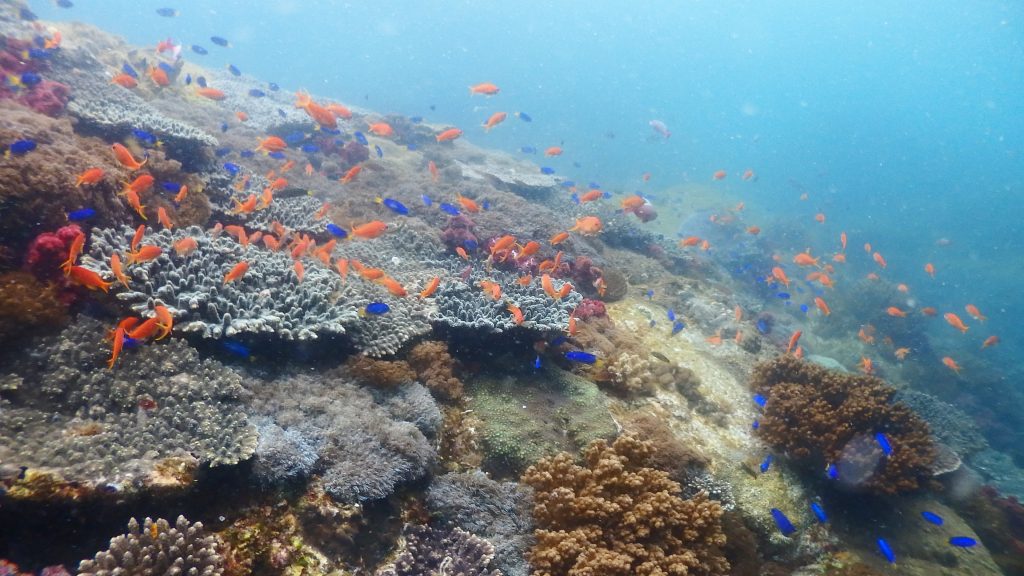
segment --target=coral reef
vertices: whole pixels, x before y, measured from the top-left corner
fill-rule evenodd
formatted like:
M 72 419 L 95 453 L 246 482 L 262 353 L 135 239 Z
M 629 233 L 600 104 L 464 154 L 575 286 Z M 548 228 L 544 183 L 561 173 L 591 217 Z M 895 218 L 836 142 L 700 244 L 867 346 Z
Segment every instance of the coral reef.
M 971 416 L 958 408 L 931 395 L 911 390 L 902 390 L 895 395 L 895 401 L 905 404 L 928 423 L 932 432 L 939 441 L 945 444 L 963 458 L 968 457 L 987 448 L 989 443 L 976 427 Z
M 1006 497 L 999 494 L 997 490 L 989 486 L 984 486 L 964 503 L 962 513 L 969 519 L 971 526 L 977 533 L 994 560 L 1006 574 L 1024 574 L 1024 505 L 1012 496 Z
M 155 575 L 160 574 L 187 574 L 199 576 L 215 576 L 223 573 L 224 560 L 218 553 L 219 539 L 211 535 L 206 535 L 201 522 L 191 523 L 180 515 L 173 526 L 163 519 L 153 520 L 146 518 L 141 526 L 133 517 L 128 524 L 128 533 L 112 538 L 108 549 L 97 553 L 93 560 L 83 560 L 79 567 L 79 576 L 114 576 L 125 574 Z
M 454 374 L 456 363 L 455 359 L 449 354 L 447 344 L 442 341 L 425 341 L 418 344 L 411 349 L 407 357 L 407 362 L 415 370 L 417 377 L 431 392 L 438 399 L 444 401 L 457 401 L 461 399 L 463 394 L 463 383 Z
M 528 576 L 529 568 L 525 554 L 533 544 L 532 495 L 529 488 L 513 482 L 496 482 L 478 470 L 462 473 L 449 473 L 434 479 L 427 493 L 427 505 L 432 515 L 440 518 L 444 524 L 454 526 L 487 540 L 494 545 L 495 553 L 493 564 L 506 576 Z
M 651 446 L 651 453 L 648 459 L 648 465 L 669 474 L 670 479 L 684 484 L 689 481 L 695 470 L 699 470 L 708 464 L 708 459 L 693 448 L 680 441 L 675 435 L 664 418 L 660 418 L 649 412 L 635 412 L 628 415 L 622 422 L 623 427 L 628 434 L 645 440 Z
M 114 371 L 105 369 L 108 346 L 102 339 L 108 327 L 83 316 L 57 336 L 42 337 L 30 353 L 13 359 L 10 365 L 24 383 L 5 397 L 4 418 L 0 420 L 0 461 L 27 467 L 36 474 L 15 483 L 8 495 L 23 498 L 73 496 L 74 491 L 98 490 L 122 493 L 145 489 L 181 489 L 190 485 L 191 473 L 199 464 L 230 465 L 249 458 L 257 446 L 256 431 L 237 405 L 243 390 L 239 376 L 212 359 L 200 360 L 196 351 L 180 340 L 171 340 L 123 352 Z M 52 493 L 53 482 L 67 482 L 69 492 Z
M 494 547 L 487 541 L 458 528 L 448 532 L 424 526 L 408 525 L 404 531 L 406 547 L 391 567 L 378 571 L 377 576 L 424 576 L 428 575 L 467 576 L 501 576 L 502 572 L 489 568 L 495 553 Z
M 391 388 L 404 383 L 416 381 L 417 375 L 406 361 L 389 361 L 374 359 L 363 356 L 353 356 L 346 363 L 346 367 L 351 375 L 362 382 L 382 388 Z
M 67 306 L 59 299 L 55 285 L 43 285 L 31 275 L 25 272 L 0 273 L 0 344 L 15 337 L 24 337 L 38 331 L 58 326 L 66 321 Z
M 63 111 L 70 95 L 70 89 L 67 85 L 42 77 L 37 83 L 25 86 L 10 82 L 4 82 L 0 87 L 0 98 L 11 98 L 36 112 L 54 117 Z M 4 36 L 0 40 L 0 78 L 19 78 L 26 73 L 48 73 L 48 58 L 24 58 L 21 53 L 34 47 L 30 41 Z
M 905 405 L 892 402 L 896 391 L 881 380 L 871 376 L 842 374 L 786 355 L 757 365 L 751 377 L 751 389 L 767 398 L 757 434 L 774 448 L 816 473 L 829 464 L 836 464 L 839 482 L 848 489 L 883 494 L 893 494 L 915 490 L 927 484 L 936 453 L 927 424 Z M 889 455 L 884 454 L 876 439 L 879 433 L 884 434 L 892 448 Z
M 584 453 L 584 466 L 575 464 L 571 455 L 562 453 L 538 462 L 524 473 L 523 481 L 535 489 L 534 515 L 537 541 L 530 555 L 535 576 L 576 574 L 629 575 L 681 574 L 700 575 L 728 574 L 729 565 L 720 551 L 726 542 L 720 525 L 721 508 L 701 494 L 687 501 L 680 497 L 680 485 L 669 479 L 667 473 L 649 467 L 653 447 L 630 436 L 622 436 L 610 446 L 602 441 L 594 442 Z
M 28 246 L 24 259 L 24 269 L 40 280 L 57 281 L 62 279 L 63 273 L 61 266 L 67 259 L 71 245 L 76 236 L 83 231 L 76 224 L 60 227 L 56 232 L 43 232 L 36 236 Z
M 287 229 L 302 232 L 322 232 L 328 220 L 315 218 L 316 213 L 322 208 L 323 202 L 310 195 L 289 197 L 275 197 L 274 201 L 265 209 L 257 211 L 249 215 L 245 222 L 247 227 L 268 232 L 273 230 L 272 222 L 278 222 Z M 222 206 L 223 211 L 228 212 L 232 206 L 229 201 Z
M 271 422 L 282 430 L 277 436 L 283 441 L 261 445 L 267 452 L 256 451 L 255 473 L 264 483 L 275 483 L 313 472 L 322 476 L 326 492 L 338 501 L 352 503 L 382 498 L 393 492 L 399 485 L 422 477 L 435 459 L 435 453 L 424 431 L 432 437 L 441 423 L 440 413 L 424 388 L 418 384 L 407 384 L 372 394 L 341 377 L 340 371 L 321 378 L 295 376 L 263 383 L 255 387 L 254 413 L 265 418 L 260 420 L 262 429 L 267 429 Z M 315 457 L 316 464 L 308 464 Z

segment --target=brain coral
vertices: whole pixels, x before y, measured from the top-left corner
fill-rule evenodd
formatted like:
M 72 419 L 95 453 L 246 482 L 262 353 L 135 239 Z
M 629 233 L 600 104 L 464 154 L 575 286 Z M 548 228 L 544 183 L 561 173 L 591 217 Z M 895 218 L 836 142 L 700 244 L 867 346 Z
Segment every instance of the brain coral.
M 726 540 L 720 525 L 721 507 L 701 493 L 688 501 L 680 496 L 680 485 L 649 465 L 653 450 L 652 446 L 630 436 L 623 436 L 610 446 L 603 441 L 594 442 L 584 453 L 584 465 L 576 465 L 569 454 L 563 453 L 543 460 L 526 471 L 522 480 L 535 489 L 534 519 L 538 527 L 531 559 L 535 576 L 553 576 L 574 574 L 629 575 L 711 575 L 728 573 L 729 565 L 720 551 Z
M 752 374 L 752 389 L 767 398 L 757 433 L 777 450 L 785 452 L 789 457 L 813 470 L 820 471 L 832 463 L 837 465 L 839 483 L 851 489 L 882 494 L 893 494 L 918 489 L 928 479 L 935 454 L 935 447 L 927 424 L 904 404 L 892 401 L 896 391 L 877 377 L 836 372 L 788 355 L 759 364 Z M 883 434 L 892 448 L 891 454 L 884 456 L 876 436 L 879 432 Z

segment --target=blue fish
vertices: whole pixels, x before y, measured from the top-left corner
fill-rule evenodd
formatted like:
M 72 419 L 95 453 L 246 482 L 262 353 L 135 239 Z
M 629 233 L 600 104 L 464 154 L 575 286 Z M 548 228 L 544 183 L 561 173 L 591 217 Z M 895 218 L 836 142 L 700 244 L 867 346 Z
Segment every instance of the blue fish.
M 57 0 L 56 3 L 57 6 L 63 8 L 73 8 L 73 3 L 69 0 Z
M 537 149 L 535 147 L 529 146 L 524 146 L 520 148 L 520 152 L 527 154 L 535 154 L 537 153 Z
M 759 394 L 753 394 L 753 401 L 759 406 L 763 408 L 766 404 L 767 400 L 763 395 Z
M 158 67 L 163 71 L 168 74 L 173 74 L 175 70 L 173 66 L 165 62 L 159 62 Z
M 453 205 L 448 203 L 440 203 L 439 208 L 444 212 L 450 215 L 455 216 L 459 215 L 460 213 L 459 209 Z
M 237 175 L 241 171 L 241 167 L 239 165 L 232 163 L 228 162 L 223 164 L 223 168 L 227 171 L 233 176 Z
M 36 149 L 37 145 L 35 141 L 27 139 L 21 139 L 23 140 L 18 140 L 10 144 L 5 156 L 9 157 L 11 155 L 23 155 Z
M 594 189 L 600 189 L 601 187 L 599 183 L 594 182 L 590 182 L 589 184 L 589 188 Z
M 547 175 L 551 175 L 555 174 L 555 170 L 553 168 L 549 167 L 541 167 L 540 170 L 541 173 Z
M 156 136 L 144 130 L 138 129 L 132 129 L 131 131 L 133 136 L 138 140 L 143 143 L 152 145 L 157 143 L 157 139 Z
M 287 118 L 287 114 L 286 113 L 283 109 L 279 108 L 277 110 L 278 115 L 282 118 Z
M 42 77 L 38 74 L 33 72 L 24 72 L 18 80 L 22 85 L 27 86 L 34 86 L 38 84 L 42 81 Z
M 126 62 L 122 66 L 122 72 L 134 78 L 138 79 L 139 77 L 137 71 L 133 68 L 131 64 Z
M 241 73 L 240 69 L 236 66 L 232 64 L 227 64 L 226 68 L 232 75 L 237 77 L 241 75 Z
M 222 122 L 220 126 L 220 129 L 222 133 L 226 133 L 229 128 L 229 126 L 226 122 Z
M 788 536 L 796 531 L 796 530 L 789 518 L 780 510 L 776 508 L 772 508 L 770 512 L 779 530 L 784 536 Z
M 823 509 L 819 504 L 815 502 L 811 502 L 810 507 L 813 513 L 820 523 L 827 523 L 827 516 Z
M 523 112 L 516 112 L 515 115 L 516 117 L 525 122 L 532 122 L 532 118 L 527 114 Z
M 386 303 L 380 302 L 374 302 L 369 304 L 365 307 L 365 311 L 367 314 L 380 315 L 389 312 L 390 308 Z
M 184 79 L 186 86 L 190 86 L 192 83 L 192 77 L 190 73 L 186 73 L 185 80 Z
M 230 43 L 225 39 L 221 37 L 217 36 L 210 36 L 210 41 L 219 46 L 225 47 L 229 47 Z
M 163 17 L 175 17 L 179 14 L 178 10 L 171 8 L 159 8 L 155 10 L 157 14 Z
M 319 146 L 315 144 L 308 143 L 301 146 L 301 151 L 308 154 L 311 154 L 319 152 L 320 148 Z
M 877 545 L 880 551 L 889 563 L 895 563 L 896 557 L 891 547 L 886 540 L 882 538 L 877 538 Z
M 415 151 L 419 148 L 418 147 L 415 143 L 409 143 L 407 146 L 407 150 L 410 151 Z
M 685 324 L 681 321 L 677 321 L 673 323 L 671 335 L 677 334 L 685 328 Z
M 552 340 L 548 345 L 554 347 L 559 346 L 567 341 L 567 339 L 564 335 L 560 335 Z
M 204 88 L 208 87 L 207 82 L 204 76 L 197 76 L 195 79 L 196 83 L 199 87 Z
M 385 198 L 380 202 L 385 206 L 394 212 L 400 215 L 408 215 L 409 211 L 407 207 L 400 202 L 394 199 L 390 198 Z
M 801 312 L 806 313 L 804 314 L 808 313 L 809 309 L 808 305 L 806 304 L 801 304 L 800 307 Z
M 363 133 L 359 131 L 354 131 L 354 137 L 356 141 L 365 146 L 368 146 L 368 141 Z
M 429 207 L 433 203 L 432 199 L 428 196 L 424 194 L 425 195 L 421 195 L 421 199 L 424 205 Z
M 826 468 L 826 475 L 829 479 L 834 480 L 838 479 L 838 469 L 834 463 L 829 463 Z
M 595 364 L 598 358 L 594 354 L 582 351 L 569 351 L 564 354 L 565 358 L 571 361 L 587 364 Z
M 164 181 L 161 185 L 164 191 L 171 192 L 178 192 L 180 189 L 180 184 L 175 182 L 168 181 Z
M 194 53 L 201 55 L 206 55 L 208 54 L 208 50 L 203 47 L 199 45 L 193 45 L 192 44 L 191 49 Z
M 540 356 L 538 355 L 537 355 L 533 363 L 533 368 L 536 369 L 540 369 L 542 365 Z
M 424 117 L 420 116 L 414 116 L 409 118 L 410 122 L 417 124 L 422 123 Z
M 874 436 L 880 448 L 885 456 L 889 456 L 892 452 L 892 448 L 887 437 L 881 432 L 877 432 Z
M 572 201 L 576 204 L 580 204 L 580 200 L 578 194 L 574 192 L 570 197 Z
M 784 292 L 780 292 L 776 294 L 777 297 L 784 300 L 787 300 L 791 298 L 791 294 Z
M 926 521 L 939 526 L 943 525 L 944 521 L 942 517 L 932 512 L 928 511 L 922 511 L 921 515 Z
M 667 312 L 667 316 L 669 321 L 674 321 L 676 320 L 676 316 L 674 310 L 670 308 Z
M 268 83 L 268 88 L 272 91 L 277 91 L 280 89 L 279 85 L 273 82 L 269 82 L 271 83 Z
M 318 130 L 322 133 L 330 135 L 340 135 L 342 130 L 338 129 L 333 129 L 323 126 L 317 126 Z
M 602 194 L 602 198 L 605 199 L 609 199 L 613 196 L 612 195 L 611 193 L 606 191 Z
M 19 12 L 20 18 L 26 21 L 34 21 L 38 19 L 38 16 L 28 8 L 21 8 Z
M 972 547 L 976 545 L 977 541 L 972 538 L 964 536 L 954 536 L 949 539 L 949 543 L 953 546 L 960 547 Z
M 85 208 L 73 211 L 67 214 L 67 219 L 70 221 L 80 221 L 90 219 L 96 215 L 96 210 L 91 208 Z
M 759 421 L 755 419 L 752 423 L 751 428 L 754 430 L 758 430 L 760 425 Z
M 248 91 L 248 95 L 252 97 L 259 98 L 265 97 L 266 93 L 262 90 L 254 88 Z
M 215 150 L 215 156 L 219 158 L 223 157 L 231 153 L 231 147 L 223 147 Z
M 240 152 L 240 156 L 243 158 L 251 158 L 255 156 L 255 152 L 251 150 L 244 150 Z
M 576 184 L 575 181 L 569 180 L 565 180 L 561 182 L 560 181 L 559 185 L 564 188 L 570 188 L 575 187 Z
M 654 294 L 654 290 L 653 289 L 649 289 L 646 293 L 646 295 L 650 301 L 652 299 Z
M 337 225 L 333 223 L 326 224 L 326 229 L 328 233 L 339 238 L 344 238 L 348 235 L 346 231 Z
M 380 146 L 375 144 L 374 148 L 378 158 L 383 158 L 383 152 Z
M 251 351 L 249 347 L 239 342 L 232 340 L 222 340 L 222 345 L 224 349 L 233 354 L 245 358 L 250 357 Z
M 286 159 L 286 156 L 284 152 L 280 151 L 275 151 L 267 154 L 268 157 L 278 160 L 282 160 Z
M 306 134 L 299 131 L 295 131 L 285 135 L 283 139 L 289 144 L 295 144 L 301 142 L 307 138 Z
M 490 202 L 491 201 L 484 199 L 480 206 L 482 210 L 486 211 L 490 209 Z
M 50 59 L 52 55 L 51 51 L 45 49 L 32 47 L 28 49 L 27 54 L 27 58 L 32 59 L 41 60 Z
M 766 473 L 770 468 L 773 458 L 771 454 L 768 454 L 764 459 L 760 465 L 760 469 L 761 473 Z
M 472 239 L 467 239 L 462 243 L 465 249 L 470 252 L 476 251 L 478 247 L 478 242 Z
M 756 328 L 757 328 L 758 332 L 764 335 L 770 333 L 770 328 L 766 320 L 762 319 L 758 319 L 755 324 Z

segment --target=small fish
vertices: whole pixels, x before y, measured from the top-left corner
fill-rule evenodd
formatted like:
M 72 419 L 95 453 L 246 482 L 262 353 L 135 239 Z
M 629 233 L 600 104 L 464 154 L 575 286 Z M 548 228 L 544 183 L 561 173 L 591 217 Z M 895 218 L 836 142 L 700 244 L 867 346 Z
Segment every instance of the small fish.
M 175 9 L 171 8 L 159 8 L 155 10 L 157 14 L 163 17 L 175 17 L 179 15 L 179 11 Z
M 834 480 L 838 479 L 838 469 L 834 463 L 829 463 L 826 468 L 826 475 L 829 479 Z
M 222 340 L 222 347 L 227 351 L 243 358 L 249 358 L 251 354 L 250 348 L 239 342 L 233 340 L 229 340 Z
M 251 158 L 255 156 L 255 152 L 251 150 L 244 150 L 240 152 L 240 156 L 243 158 Z
M 811 502 L 810 507 L 813 513 L 820 523 L 827 523 L 827 516 L 823 509 L 819 504 L 815 502 Z
M 805 314 L 809 312 L 809 306 L 806 304 L 801 304 L 799 308 L 800 308 L 801 312 L 805 313 Z
M 776 298 L 777 297 L 784 300 L 788 300 L 792 297 L 789 293 L 785 292 L 780 292 L 776 294 Z
M 547 175 L 551 175 L 555 174 L 555 170 L 553 168 L 549 167 L 541 167 L 540 170 L 541 173 Z
M 954 536 L 949 539 L 950 545 L 958 547 L 973 547 L 977 545 L 977 541 L 972 538 L 964 536 Z
M 268 88 L 272 91 L 277 91 L 280 89 L 279 85 L 273 82 L 269 82 L 271 83 L 268 83 Z
M 289 133 L 282 138 L 288 144 L 295 144 L 300 142 L 306 139 L 306 134 L 299 131 Z
M 772 455 L 768 453 L 760 465 L 760 469 L 761 473 L 766 473 L 769 469 L 773 459 Z
M 752 423 L 751 428 L 754 430 L 758 430 L 760 425 L 759 421 L 755 419 Z
M 685 328 L 685 324 L 681 321 L 677 321 L 673 323 L 671 335 L 676 335 Z
M 38 19 L 38 16 L 28 8 L 21 8 L 19 12 L 20 18 L 26 21 L 34 21 Z
M 348 236 L 348 233 L 343 229 L 337 225 L 333 223 L 329 223 L 325 226 L 328 233 L 339 238 L 344 238 Z
M 755 326 L 760 334 L 767 334 L 770 332 L 770 328 L 766 320 L 762 319 L 758 319 L 755 324 Z
M 223 164 L 223 168 L 227 171 L 233 176 L 237 175 L 241 171 L 241 167 L 239 165 L 229 162 Z
M 375 145 L 374 147 L 378 158 L 383 158 L 383 151 L 379 145 Z
M 569 351 L 564 354 L 565 358 L 571 361 L 587 364 L 595 364 L 598 358 L 594 354 L 582 351 Z
M 56 5 L 61 8 L 73 8 L 73 3 L 69 0 L 57 0 Z
M 132 129 L 131 131 L 133 136 L 138 140 L 143 143 L 147 144 L 154 145 L 158 142 L 157 138 L 152 134 L 144 130 L 138 129 Z
M 368 146 L 368 141 L 363 133 L 359 131 L 354 131 L 354 137 L 356 141 L 365 146 Z
M 536 369 L 540 369 L 542 366 L 541 359 L 539 355 L 537 355 L 533 363 L 533 368 Z
M 222 147 L 224 148 L 219 148 L 215 150 L 215 156 L 219 158 L 223 157 L 231 153 L 231 147 Z
M 770 512 L 779 530 L 784 536 L 788 536 L 796 531 L 794 526 L 787 516 L 780 510 L 776 508 L 772 508 Z
M 767 400 L 763 395 L 759 394 L 754 394 L 753 399 L 755 403 L 759 406 L 763 408 L 766 404 Z
M 157 65 L 158 68 L 164 72 L 169 75 L 174 72 L 174 68 L 169 64 L 165 62 L 159 62 Z
M 169 192 L 178 192 L 180 189 L 180 184 L 175 182 L 165 181 L 161 183 L 162 190 Z
M 203 47 L 199 45 L 194 45 L 194 43 L 191 47 L 191 50 L 195 53 L 201 55 L 206 55 L 208 54 L 208 50 Z
M 463 243 L 464 248 L 469 251 L 476 251 L 478 248 L 478 243 L 471 239 L 466 239 Z
M 382 199 L 378 198 L 378 202 L 391 210 L 396 213 L 404 216 L 409 214 L 408 208 L 398 201 L 394 199 L 390 198 L 384 198 Z
M 14 83 L 29 87 L 34 86 L 42 82 L 42 78 L 39 74 L 32 72 L 25 72 L 18 77 L 13 81 Z
M 527 154 L 535 154 L 537 153 L 537 149 L 535 147 L 529 146 L 524 146 L 520 148 L 520 152 Z
M 236 66 L 232 64 L 227 64 L 226 68 L 232 75 L 237 77 L 241 75 L 241 73 L 240 69 Z
M 415 151 L 419 148 L 418 147 L 415 143 L 409 143 L 407 146 L 407 150 L 410 151 Z
M 390 311 L 390 307 L 386 303 L 380 302 L 373 302 L 366 305 L 365 310 L 366 314 L 380 315 L 384 314 Z
M 413 124 L 418 124 L 423 122 L 423 117 L 421 116 L 414 116 L 409 118 L 410 122 L 415 123 Z
M 888 439 L 883 432 L 877 432 L 874 436 L 878 444 L 884 455 L 888 456 L 892 454 L 892 448 L 890 443 Z
M 96 210 L 91 208 L 85 208 L 77 210 L 68 213 L 67 218 L 70 221 L 81 221 L 86 220 L 92 218 L 96 215 Z
M 432 206 L 433 202 L 431 198 L 428 196 L 424 194 L 425 195 L 421 195 L 421 200 L 425 206 Z
M 654 290 L 653 289 L 649 289 L 646 293 L 647 298 L 650 300 L 652 299 L 654 294 Z
M 12 155 L 18 156 L 26 154 L 31 151 L 35 150 L 37 147 L 37 143 L 32 140 L 25 139 L 21 140 L 18 140 L 10 144 L 4 155 L 5 157 L 9 157 Z
M 138 79 L 139 75 L 137 71 L 132 67 L 132 65 L 126 62 L 122 66 L 122 72 L 134 78 Z
M 895 563 L 896 557 L 891 547 L 886 540 L 882 538 L 877 538 L 877 545 L 880 551 L 889 563 Z
M 943 518 L 937 514 L 929 511 L 922 511 L 921 514 L 924 520 L 935 525 L 940 526 L 944 524 Z
M 184 79 L 186 86 L 190 86 L 192 83 L 193 79 L 190 73 L 186 73 L 185 80 Z
M 226 122 L 222 122 L 220 126 L 220 129 L 222 133 L 226 133 L 229 128 L 229 126 Z
M 206 88 L 207 86 L 207 82 L 204 76 L 197 76 L 195 79 L 197 85 L 201 88 Z
M 523 112 L 515 112 L 515 116 L 522 121 L 527 122 L 532 122 L 532 118 L 527 114 Z
M 668 308 L 667 314 L 668 320 L 673 322 L 676 320 L 676 316 L 674 310 L 670 308 L 669 310 Z
M 300 149 L 303 153 L 311 154 L 316 153 L 320 151 L 320 147 L 315 144 L 308 143 L 302 145 Z
M 655 327 L 657 323 L 656 321 L 652 319 L 649 323 L 649 327 L 653 328 Z
M 453 205 L 448 203 L 440 203 L 439 206 L 442 211 L 450 215 L 455 216 L 459 215 L 460 213 L 459 209 Z
M 284 152 L 280 151 L 274 151 L 268 153 L 267 156 L 274 159 L 278 160 L 282 160 L 286 159 L 286 156 Z
M 266 96 L 266 93 L 262 90 L 254 88 L 248 91 L 248 96 L 256 98 L 262 98 Z
M 225 38 L 217 36 L 211 36 L 209 40 L 215 44 L 222 47 L 230 47 L 230 43 Z

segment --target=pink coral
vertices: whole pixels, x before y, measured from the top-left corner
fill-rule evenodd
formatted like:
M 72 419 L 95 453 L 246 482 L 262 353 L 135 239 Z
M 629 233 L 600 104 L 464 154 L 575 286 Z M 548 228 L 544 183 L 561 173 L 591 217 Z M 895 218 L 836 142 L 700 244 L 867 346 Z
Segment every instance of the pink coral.
M 595 317 L 602 317 L 606 316 L 606 307 L 602 301 L 591 299 L 585 299 L 575 308 L 575 315 L 578 320 L 586 320 Z
M 69 99 L 71 91 L 67 85 L 52 80 L 43 80 L 38 84 L 24 91 L 17 100 L 38 112 L 54 117 L 62 113 Z
M 24 264 L 24 269 L 40 280 L 58 280 L 61 276 L 60 265 L 67 259 L 70 246 L 73 240 L 82 230 L 77 226 L 72 224 L 61 228 L 54 232 L 43 232 L 34 238 L 26 252 Z
M 453 249 L 458 246 L 464 246 L 467 240 L 477 244 L 477 238 L 473 231 L 476 224 L 467 216 L 461 214 L 450 218 L 446 227 L 441 234 L 441 238 L 444 243 Z
M 8 83 L 0 84 L 0 98 L 10 98 L 38 112 L 51 116 L 57 116 L 62 112 L 70 96 L 70 89 L 67 85 L 51 80 L 44 79 L 37 84 L 25 87 L 12 85 Z M 33 46 L 29 42 L 8 37 L 0 38 L 0 45 L 5 46 L 0 53 L 0 73 L 5 79 L 9 76 L 18 77 L 27 72 L 39 73 L 44 71 L 46 64 L 44 60 L 22 57 L 22 53 Z

